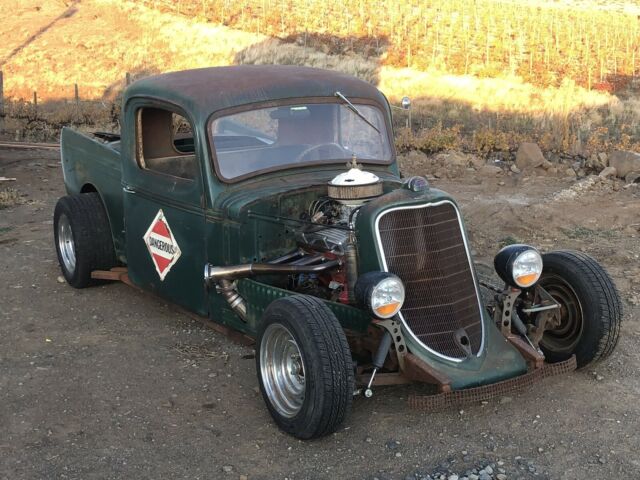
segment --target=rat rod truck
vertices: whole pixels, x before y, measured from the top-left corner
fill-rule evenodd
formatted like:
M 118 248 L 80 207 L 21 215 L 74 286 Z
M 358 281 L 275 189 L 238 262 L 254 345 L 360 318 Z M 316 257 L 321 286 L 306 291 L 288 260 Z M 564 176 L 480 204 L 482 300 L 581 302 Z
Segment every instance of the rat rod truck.
M 105 279 L 119 278 L 212 320 L 227 329 L 255 339 L 257 376 L 265 404 L 279 427 L 303 440 L 334 432 L 349 413 L 354 394 L 372 395 L 372 386 L 417 382 L 433 384 L 431 395 L 410 395 L 411 405 L 428 409 L 482 400 L 530 385 L 540 378 L 585 366 L 610 354 L 618 340 L 622 314 L 620 298 L 610 277 L 595 260 L 580 252 L 555 251 L 542 254 L 528 245 L 510 245 L 498 252 L 493 263 L 500 283 L 479 281 L 458 205 L 444 192 L 431 187 L 423 177 L 400 178 L 394 149 L 390 106 L 383 94 L 369 83 L 335 72 L 288 66 L 235 66 L 170 73 L 142 79 L 125 89 L 121 135 L 101 133 L 90 137 L 66 128 L 62 131 L 61 155 L 67 195 L 58 200 L 54 215 L 55 246 L 64 277 L 71 286 L 81 288 Z

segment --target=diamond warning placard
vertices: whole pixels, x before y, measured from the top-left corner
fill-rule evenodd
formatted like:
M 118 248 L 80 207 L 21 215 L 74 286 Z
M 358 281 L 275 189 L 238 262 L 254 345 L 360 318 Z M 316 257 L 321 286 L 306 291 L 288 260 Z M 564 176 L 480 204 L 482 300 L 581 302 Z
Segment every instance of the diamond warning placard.
M 174 237 L 162 210 L 160 209 L 143 238 L 162 282 L 173 266 L 177 261 L 182 253 Z

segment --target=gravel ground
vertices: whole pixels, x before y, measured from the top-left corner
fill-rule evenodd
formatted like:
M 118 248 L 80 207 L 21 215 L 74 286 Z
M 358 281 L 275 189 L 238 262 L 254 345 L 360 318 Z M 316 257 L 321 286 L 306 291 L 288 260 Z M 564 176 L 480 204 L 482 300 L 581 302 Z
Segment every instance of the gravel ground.
M 555 194 L 573 186 L 555 181 L 499 186 L 495 179 L 461 179 L 438 184 L 459 198 L 478 254 L 489 255 L 506 235 L 528 237 L 536 244 L 579 248 L 595 255 L 607 265 L 622 291 L 627 312 L 621 340 L 614 356 L 592 369 L 546 380 L 526 393 L 469 406 L 462 410 L 427 414 L 409 409 L 405 400 L 415 387 L 377 388 L 372 399 L 356 398 L 352 415 L 340 431 L 319 441 L 301 442 L 281 433 L 272 423 L 257 391 L 253 351 L 234 343 L 158 299 L 117 283 L 79 291 L 61 282 L 52 244 L 52 212 L 55 201 L 64 192 L 56 152 L 0 150 L 0 176 L 16 177 L 18 181 L 0 184 L 0 190 L 8 186 L 20 192 L 21 204 L 0 211 L 0 445 L 0 479 L 107 479 L 111 478 L 268 479 L 531 479 L 636 478 L 640 467 L 638 427 L 640 412 L 640 359 L 636 347 L 640 338 L 638 298 L 640 287 L 638 233 L 626 227 L 637 223 L 640 204 L 635 191 L 606 186 L 557 202 Z M 503 198 L 499 208 L 490 199 Z

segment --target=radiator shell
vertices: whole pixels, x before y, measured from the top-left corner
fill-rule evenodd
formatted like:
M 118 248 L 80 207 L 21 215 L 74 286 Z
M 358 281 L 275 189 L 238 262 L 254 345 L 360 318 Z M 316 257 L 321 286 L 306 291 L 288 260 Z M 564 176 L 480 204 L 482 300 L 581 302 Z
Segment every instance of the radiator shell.
M 399 276 L 405 285 L 406 299 L 399 315 L 406 329 L 416 342 L 433 353 L 453 361 L 461 361 L 469 355 L 477 355 L 481 352 L 484 338 L 483 331 L 480 297 L 467 243 L 463 233 L 461 217 L 455 204 L 447 199 L 436 202 L 389 208 L 378 215 L 375 222 L 375 231 L 384 269 Z

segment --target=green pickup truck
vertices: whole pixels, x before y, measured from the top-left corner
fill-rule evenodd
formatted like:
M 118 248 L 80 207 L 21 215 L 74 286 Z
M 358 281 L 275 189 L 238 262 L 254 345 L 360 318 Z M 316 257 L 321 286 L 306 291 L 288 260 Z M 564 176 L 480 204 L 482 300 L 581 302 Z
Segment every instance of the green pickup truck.
M 410 394 L 412 406 L 431 409 L 480 400 L 524 387 L 541 377 L 585 366 L 610 354 L 617 342 L 622 315 L 620 299 L 610 277 L 597 262 L 583 253 L 564 251 L 542 253 L 528 245 L 511 245 L 496 253 L 494 282 L 479 281 L 459 209 L 454 200 L 421 177 L 401 178 L 396 160 L 389 102 L 373 85 L 337 72 L 290 66 L 232 66 L 170 73 L 141 79 L 125 89 L 121 134 L 96 133 L 92 137 L 64 128 L 61 138 L 62 163 L 67 195 L 59 199 L 54 212 L 55 246 L 62 271 L 69 285 L 80 289 L 113 277 L 122 279 L 255 340 L 258 382 L 267 407 L 280 429 L 305 440 L 334 432 L 348 415 L 354 395 L 371 396 L 375 386 L 416 382 L 433 384 L 432 395 Z

